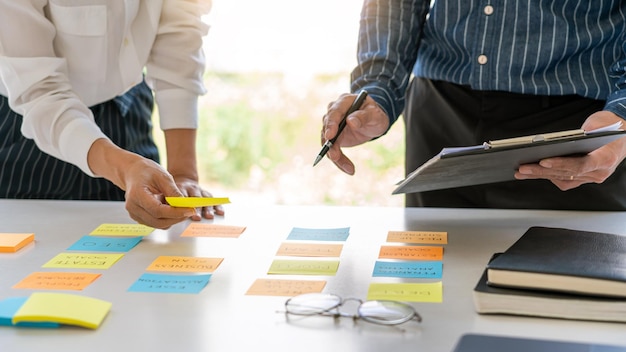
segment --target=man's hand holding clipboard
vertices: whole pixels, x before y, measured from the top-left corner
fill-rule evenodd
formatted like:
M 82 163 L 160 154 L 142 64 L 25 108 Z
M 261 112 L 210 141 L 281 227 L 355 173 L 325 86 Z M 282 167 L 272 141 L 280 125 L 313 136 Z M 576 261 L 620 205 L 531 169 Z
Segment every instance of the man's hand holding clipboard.
M 466 147 L 445 148 L 437 155 L 412 172 L 407 178 L 399 183 L 393 194 L 418 192 L 514 180 L 537 179 L 547 179 L 563 190 L 571 189 L 590 182 L 601 183 L 612 174 L 616 167 L 626 156 L 626 131 L 621 129 L 624 121 L 611 112 L 603 111 L 590 116 L 581 129 L 555 132 L 485 142 L 481 145 Z
M 515 178 L 519 180 L 534 179 L 546 179 L 550 181 L 563 191 L 575 188 L 586 183 L 602 183 L 611 175 L 626 156 L 626 139 L 620 138 L 581 156 L 563 156 L 544 159 L 535 164 L 521 165 L 515 174 Z M 617 131 L 624 128 L 624 121 L 616 115 L 607 111 L 601 111 L 591 115 L 582 126 L 583 131 L 603 132 L 612 130 Z

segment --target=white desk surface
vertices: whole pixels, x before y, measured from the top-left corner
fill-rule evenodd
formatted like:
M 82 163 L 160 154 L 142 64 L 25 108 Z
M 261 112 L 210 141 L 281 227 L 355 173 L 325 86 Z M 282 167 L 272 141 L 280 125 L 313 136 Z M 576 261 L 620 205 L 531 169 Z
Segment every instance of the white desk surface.
M 281 206 L 248 207 L 236 204 L 225 205 L 226 215 L 213 223 L 248 227 L 239 238 L 184 238 L 179 236 L 189 223 L 181 223 L 167 230 L 156 230 L 109 269 L 96 271 L 103 275 L 83 291 L 69 292 L 107 300 L 113 303 L 110 313 L 97 330 L 69 327 L 46 329 L 0 327 L 0 352 L 39 351 L 187 351 L 394 351 L 451 351 L 461 334 L 476 333 L 626 345 L 626 324 L 571 321 L 554 319 L 504 316 L 480 316 L 474 310 L 471 292 L 491 255 L 508 247 L 530 226 L 548 226 L 626 234 L 626 213 L 610 212 L 585 212 L 346 207 L 303 207 Z M 244 295 L 256 278 L 320 279 L 328 281 L 324 291 L 348 297 L 365 298 L 370 282 L 390 282 L 389 278 L 374 278 L 371 272 L 389 230 L 442 231 L 448 232 L 448 243 L 444 247 L 443 274 L 443 303 L 412 303 L 423 317 L 423 322 L 404 324 L 402 329 L 380 326 L 344 318 L 336 322 L 327 317 L 310 317 L 288 321 L 281 312 L 286 297 Z M 11 288 L 31 272 L 40 271 L 43 264 L 103 223 L 132 223 L 121 202 L 0 200 L 0 232 L 35 232 L 36 241 L 15 254 L 0 254 L 0 298 L 27 295 L 35 291 Z M 281 242 L 285 240 L 293 227 L 325 228 L 350 227 L 350 236 L 344 244 L 336 276 L 296 276 L 266 275 Z M 213 274 L 209 283 L 200 294 L 135 293 L 127 291 L 156 257 L 163 255 L 222 257 L 224 261 Z M 426 282 L 418 279 L 404 279 L 405 282 Z

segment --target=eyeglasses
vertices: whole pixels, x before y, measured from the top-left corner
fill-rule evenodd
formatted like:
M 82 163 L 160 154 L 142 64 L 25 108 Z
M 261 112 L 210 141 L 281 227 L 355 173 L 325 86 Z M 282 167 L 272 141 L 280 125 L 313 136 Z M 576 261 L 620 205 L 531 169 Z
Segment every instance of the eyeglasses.
M 351 298 L 343 299 L 335 294 L 315 293 L 308 293 L 289 298 L 285 303 L 286 314 L 309 316 L 316 315 L 331 316 L 336 318 L 341 317 L 350 317 L 354 319 L 361 319 L 371 323 L 383 325 L 398 325 L 413 320 L 420 322 L 423 320 L 412 306 L 398 301 L 382 300 L 363 301 L 355 298 Z M 341 312 L 340 307 L 349 301 L 354 301 L 358 303 L 357 314 L 353 315 Z

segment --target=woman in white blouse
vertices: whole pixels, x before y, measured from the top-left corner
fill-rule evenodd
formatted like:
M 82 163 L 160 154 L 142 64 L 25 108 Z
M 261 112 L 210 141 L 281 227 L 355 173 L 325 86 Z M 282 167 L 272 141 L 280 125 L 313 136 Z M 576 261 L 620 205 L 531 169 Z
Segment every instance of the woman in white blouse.
M 125 200 L 128 212 L 134 220 L 153 227 L 165 228 L 190 217 L 195 220 L 224 214 L 220 207 L 203 208 L 199 214 L 195 209 L 173 208 L 164 203 L 164 196 L 211 196 L 198 183 L 195 144 L 198 120 L 197 97 L 205 92 L 202 79 L 205 64 L 201 40 L 209 28 L 200 18 L 210 9 L 210 0 L 0 0 L 0 198 Z M 152 138 L 151 120 L 153 101 L 158 105 L 161 128 L 164 132 L 167 152 L 167 170 L 160 166 L 158 152 Z

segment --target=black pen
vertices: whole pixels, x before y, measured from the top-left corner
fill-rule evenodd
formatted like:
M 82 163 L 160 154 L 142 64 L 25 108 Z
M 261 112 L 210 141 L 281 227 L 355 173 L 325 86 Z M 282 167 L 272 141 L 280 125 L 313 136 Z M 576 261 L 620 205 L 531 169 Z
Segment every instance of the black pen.
M 315 160 L 313 166 L 317 165 L 321 159 L 325 156 L 328 151 L 336 141 L 339 136 L 342 132 L 346 125 L 347 117 L 355 111 L 359 109 L 365 100 L 368 94 L 366 90 L 362 90 L 358 95 L 346 113 L 343 117 L 339 124 L 337 134 L 331 139 L 326 141 L 318 155 Z

